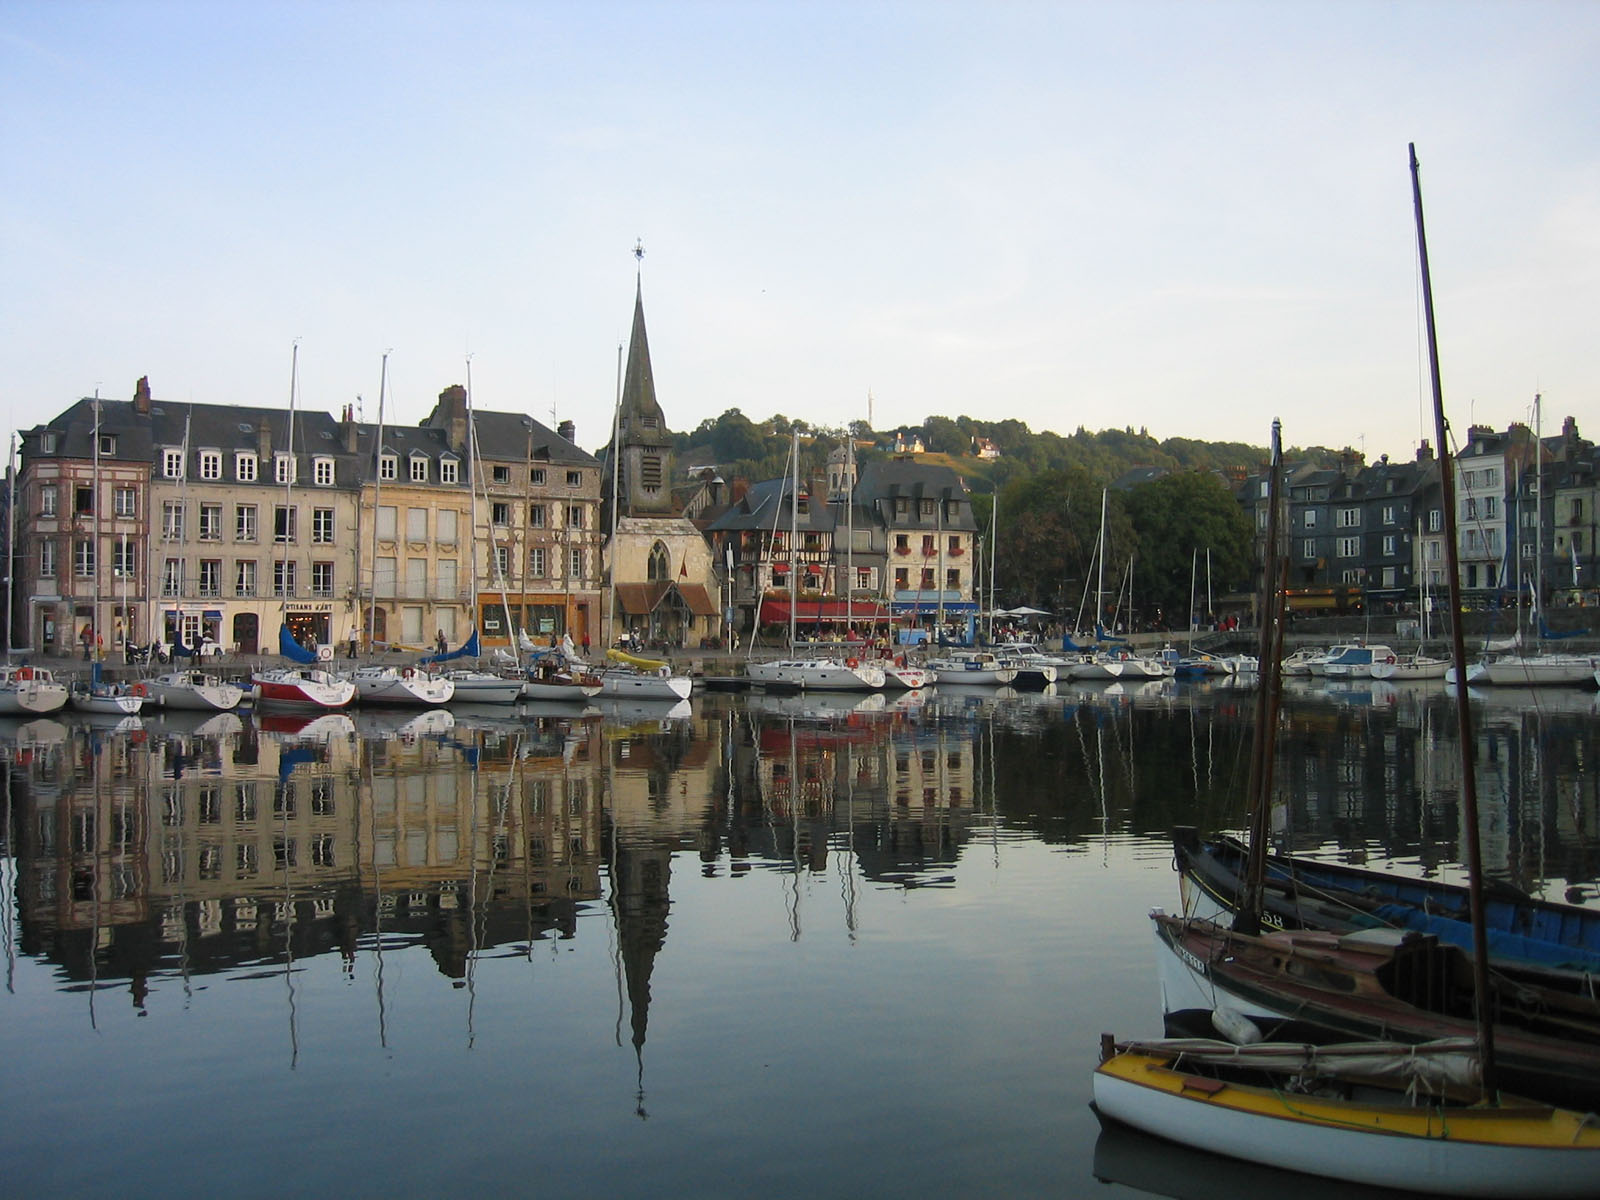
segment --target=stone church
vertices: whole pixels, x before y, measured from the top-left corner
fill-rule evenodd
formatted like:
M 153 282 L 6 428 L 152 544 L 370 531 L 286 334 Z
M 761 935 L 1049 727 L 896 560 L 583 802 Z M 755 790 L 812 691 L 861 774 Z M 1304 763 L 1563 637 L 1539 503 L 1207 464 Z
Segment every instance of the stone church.
M 674 457 L 670 432 L 656 397 L 643 312 L 641 284 L 636 285 L 636 301 L 625 374 L 613 445 L 607 453 L 603 495 L 615 530 L 607 555 L 613 594 L 605 617 L 610 645 L 627 635 L 645 648 L 695 648 L 716 643 L 722 635 L 721 581 L 710 548 L 699 530 L 674 504 Z

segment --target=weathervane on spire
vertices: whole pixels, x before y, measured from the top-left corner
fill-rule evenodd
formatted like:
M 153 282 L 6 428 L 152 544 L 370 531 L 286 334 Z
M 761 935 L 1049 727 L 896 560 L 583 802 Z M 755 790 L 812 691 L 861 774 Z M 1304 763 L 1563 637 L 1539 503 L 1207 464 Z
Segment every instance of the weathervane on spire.
M 638 263 L 642 264 L 642 259 L 646 253 L 642 243 L 642 239 L 636 239 L 636 243 L 632 252 Z

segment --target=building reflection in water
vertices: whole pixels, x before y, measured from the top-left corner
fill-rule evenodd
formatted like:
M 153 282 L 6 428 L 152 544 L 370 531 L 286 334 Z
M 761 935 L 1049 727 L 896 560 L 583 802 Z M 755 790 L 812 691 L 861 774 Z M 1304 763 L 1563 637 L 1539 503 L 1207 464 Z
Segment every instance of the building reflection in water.
M 423 948 L 451 982 L 471 990 L 475 960 L 487 950 L 531 954 L 537 944 L 576 936 L 584 911 L 613 921 L 623 1024 L 642 1065 L 654 964 L 668 940 L 673 865 L 694 861 L 705 878 L 769 873 L 785 891 L 788 938 L 807 935 L 807 884 L 836 878 L 845 936 L 854 936 L 859 889 L 946 887 L 976 841 L 999 869 L 1004 839 L 1026 837 L 1084 852 L 1112 837 L 1162 835 L 1176 823 L 1240 827 L 1249 698 L 1223 692 L 1110 686 L 1019 695 L 702 698 L 695 707 L 611 709 L 582 716 L 517 719 L 436 711 L 409 718 L 337 714 L 311 719 L 166 716 L 116 727 L 41 720 L 0 728 L 9 761 L 6 802 L 20 929 L 6 950 L 49 960 L 68 990 L 126 989 L 142 1011 L 152 979 L 282 971 L 308 956 L 374 954 L 380 988 L 385 953 Z M 1440 692 L 1291 693 L 1282 710 L 1277 833 L 1284 845 L 1352 860 L 1404 859 L 1431 873 L 1453 870 L 1459 830 L 1452 708 Z M 1552 876 L 1576 900 L 1595 896 L 1596 717 L 1588 711 L 1485 706 L 1476 725 L 1486 857 L 1507 880 L 1530 889 Z

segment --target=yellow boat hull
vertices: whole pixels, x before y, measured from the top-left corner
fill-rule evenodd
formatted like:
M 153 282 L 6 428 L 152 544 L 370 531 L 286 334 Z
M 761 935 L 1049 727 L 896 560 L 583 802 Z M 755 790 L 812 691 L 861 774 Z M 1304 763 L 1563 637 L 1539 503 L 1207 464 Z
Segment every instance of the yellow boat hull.
M 1278 1089 L 1225 1082 L 1174 1068 L 1171 1056 L 1128 1049 L 1103 1061 L 1094 1074 L 1095 1104 L 1104 1115 L 1162 1137 L 1214 1153 L 1355 1183 L 1469 1196 L 1588 1197 L 1600 1195 L 1600 1118 L 1525 1102 L 1450 1107 L 1435 1103 L 1372 1103 L 1290 1093 Z

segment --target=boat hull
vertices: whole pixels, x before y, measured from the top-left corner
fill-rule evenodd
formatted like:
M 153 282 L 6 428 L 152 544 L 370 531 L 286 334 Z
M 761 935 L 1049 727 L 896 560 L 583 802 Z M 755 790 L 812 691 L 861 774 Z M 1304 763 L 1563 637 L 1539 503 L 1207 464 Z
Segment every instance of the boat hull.
M 692 689 L 690 677 L 656 673 L 644 673 L 618 670 L 606 673 L 602 678 L 602 695 L 630 699 L 665 700 L 684 700 L 688 698 Z
M 73 709 L 82 712 L 101 715 L 125 716 L 139 714 L 144 702 L 144 697 L 131 695 L 95 695 L 76 693 L 71 696 L 70 702 Z
M 445 704 L 453 697 L 456 685 L 449 679 L 410 669 L 386 669 L 381 672 L 358 672 L 354 678 L 359 702 L 364 705 L 374 705 L 404 707 L 433 707 Z
M 135 690 L 142 686 L 151 701 L 162 708 L 189 711 L 224 712 L 237 708 L 244 698 L 244 689 L 213 676 L 194 678 L 179 674 L 158 677 L 134 685 Z
M 1577 1114 L 1538 1106 L 1454 1107 L 1365 1104 L 1230 1083 L 1217 1088 L 1212 1080 L 1175 1070 L 1161 1057 L 1127 1051 L 1099 1065 L 1093 1077 L 1094 1103 L 1102 1115 L 1170 1140 L 1236 1158 L 1358 1184 L 1468 1196 L 1505 1197 L 1592 1197 L 1600 1187 L 1600 1135 Z
M 356 689 L 353 681 L 322 671 L 275 671 L 258 673 L 252 677 L 252 690 L 257 704 L 285 708 L 316 710 L 331 710 L 345 707 L 354 699 Z

